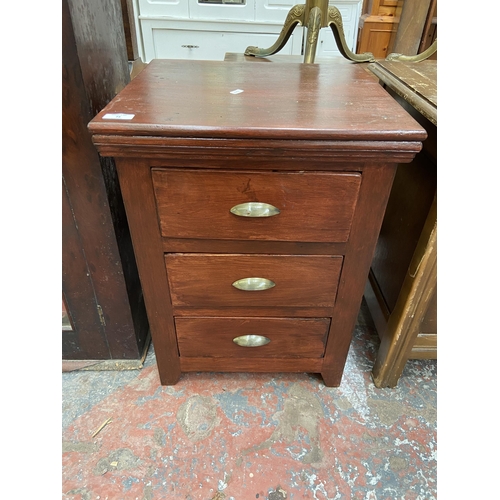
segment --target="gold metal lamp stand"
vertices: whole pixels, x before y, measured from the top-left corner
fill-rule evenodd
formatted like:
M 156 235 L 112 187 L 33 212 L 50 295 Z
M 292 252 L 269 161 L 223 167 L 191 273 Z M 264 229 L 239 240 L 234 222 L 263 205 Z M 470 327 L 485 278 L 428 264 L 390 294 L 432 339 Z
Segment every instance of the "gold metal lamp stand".
M 337 8 L 329 5 L 327 0 L 306 0 L 305 4 L 296 5 L 290 10 L 288 14 L 281 32 L 277 40 L 271 47 L 264 49 L 252 46 L 247 47 L 245 55 L 249 56 L 266 57 L 277 53 L 284 47 L 291 35 L 295 27 L 299 24 L 307 27 L 307 36 L 304 57 L 304 63 L 314 63 L 316 52 L 318 38 L 320 29 L 326 27 L 330 26 L 332 30 L 338 49 L 345 58 L 355 62 L 374 62 L 375 59 L 372 53 L 368 52 L 361 54 L 355 54 L 348 48 L 346 43 L 341 14 Z

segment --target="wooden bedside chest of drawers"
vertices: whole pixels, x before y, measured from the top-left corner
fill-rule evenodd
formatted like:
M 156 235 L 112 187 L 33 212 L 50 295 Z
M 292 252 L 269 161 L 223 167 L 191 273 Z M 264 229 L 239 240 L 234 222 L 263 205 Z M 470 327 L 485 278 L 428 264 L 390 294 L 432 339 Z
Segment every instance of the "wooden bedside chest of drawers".
M 161 381 L 165 385 L 176 384 L 182 372 L 197 371 L 302 372 L 321 373 L 326 386 L 339 385 L 397 163 L 409 162 L 420 149 L 427 133 L 361 68 L 353 64 L 306 64 L 296 63 L 252 64 L 209 61 L 154 60 L 90 122 L 89 127 L 100 155 L 114 156 L 135 250 Z

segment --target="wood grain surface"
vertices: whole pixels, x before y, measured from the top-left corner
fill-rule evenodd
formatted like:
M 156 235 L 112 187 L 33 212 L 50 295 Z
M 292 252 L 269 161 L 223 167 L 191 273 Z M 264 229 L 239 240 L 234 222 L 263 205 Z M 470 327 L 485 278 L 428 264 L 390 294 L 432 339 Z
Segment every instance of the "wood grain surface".
M 254 255 L 234 254 L 165 254 L 165 260 L 170 286 L 173 307 L 182 306 L 196 308 L 217 308 L 240 307 L 251 308 L 280 306 L 284 308 L 303 307 L 333 307 L 343 258 L 339 256 Z M 231 286 L 234 281 L 250 277 L 258 277 L 272 280 L 277 285 L 269 290 L 251 291 L 244 291 Z
M 360 173 L 293 173 L 212 171 L 153 169 L 153 181 L 163 237 L 238 240 L 333 242 L 347 242 L 361 180 Z M 271 204 L 280 210 L 280 214 L 270 217 L 249 218 L 235 215 L 230 212 L 231 208 L 244 202 L 258 202 Z
M 415 121 L 388 97 L 384 89 L 365 71 L 354 64 L 322 65 L 295 63 L 253 64 L 214 61 L 159 60 L 153 60 L 123 91 L 104 108 L 89 125 L 93 134 L 116 134 L 152 136 L 225 138 L 267 138 L 348 140 L 422 140 L 426 135 Z M 134 114 L 131 120 L 103 119 L 111 113 Z M 244 90 L 240 93 L 231 94 L 236 90 Z
M 330 320 L 329 318 L 300 319 L 296 318 L 272 318 L 245 317 L 241 318 L 176 318 L 176 326 L 180 355 L 186 357 L 219 357 L 256 358 L 262 357 L 279 358 L 319 358 L 323 356 Z M 242 347 L 233 342 L 234 338 L 245 335 L 259 335 L 267 337 L 270 341 L 267 345 L 256 347 Z

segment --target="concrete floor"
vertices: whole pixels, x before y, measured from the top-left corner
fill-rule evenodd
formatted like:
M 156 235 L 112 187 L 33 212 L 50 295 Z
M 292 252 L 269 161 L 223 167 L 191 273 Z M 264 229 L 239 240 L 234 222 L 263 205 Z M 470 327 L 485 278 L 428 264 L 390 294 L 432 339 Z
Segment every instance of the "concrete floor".
M 436 415 L 437 362 L 432 360 L 409 361 L 396 389 L 377 389 L 372 383 L 370 374 L 378 344 L 378 338 L 366 307 L 363 303 L 340 388 L 325 388 L 319 376 L 308 374 L 184 374 L 177 386 L 165 387 L 160 386 L 152 346 L 141 370 L 109 372 L 79 371 L 62 374 L 63 410 L 63 428 L 62 485 L 63 499 L 82 500 L 145 500 L 168 499 L 205 500 L 296 499 L 429 500 L 437 498 Z

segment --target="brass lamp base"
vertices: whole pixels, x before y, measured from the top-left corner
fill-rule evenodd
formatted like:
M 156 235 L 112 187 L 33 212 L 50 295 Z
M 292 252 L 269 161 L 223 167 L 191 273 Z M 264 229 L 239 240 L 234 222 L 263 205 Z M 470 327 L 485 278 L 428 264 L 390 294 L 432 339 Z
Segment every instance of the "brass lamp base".
M 291 35 L 295 27 L 299 24 L 307 27 L 307 36 L 304 54 L 304 63 L 314 63 L 316 52 L 318 38 L 320 29 L 326 27 L 331 27 L 337 46 L 340 52 L 345 58 L 355 62 L 374 62 L 375 59 L 372 53 L 368 52 L 361 54 L 355 54 L 348 47 L 345 38 L 341 14 L 337 8 L 328 5 L 328 0 L 306 0 L 306 3 L 294 6 L 289 12 L 284 25 L 276 42 L 270 47 L 266 49 L 250 46 L 245 51 L 245 55 L 249 56 L 264 57 L 270 56 L 277 53 L 284 47 Z

